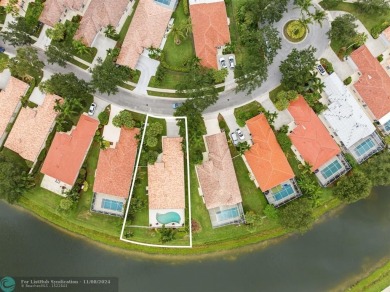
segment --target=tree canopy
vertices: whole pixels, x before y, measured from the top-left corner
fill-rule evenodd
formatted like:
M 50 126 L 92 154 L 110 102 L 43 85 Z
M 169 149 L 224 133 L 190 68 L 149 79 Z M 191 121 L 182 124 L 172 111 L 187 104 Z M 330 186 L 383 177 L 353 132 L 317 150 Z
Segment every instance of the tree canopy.
M 16 162 L 12 159 L 6 156 L 2 153 L 0 153 L 0 199 L 4 199 L 11 203 L 16 202 L 23 193 L 34 186 L 33 179 L 27 174 L 28 170 L 27 166 Z
M 22 47 L 17 49 L 16 56 L 9 61 L 9 68 L 13 76 L 17 76 L 20 78 L 25 78 L 32 77 L 38 79 L 42 74 L 42 70 L 45 64 L 38 58 L 38 54 L 36 49 L 32 47 Z
M 366 197 L 370 194 L 372 186 L 371 180 L 367 178 L 364 173 L 357 171 L 353 171 L 352 175 L 346 176 L 339 180 L 334 191 L 335 196 L 346 202 L 351 203 Z
M 384 14 L 390 9 L 390 5 L 389 1 L 385 0 L 359 0 L 357 1 L 359 9 L 359 10 L 364 13 L 375 14 Z
M 130 129 L 134 127 L 135 126 L 135 122 L 133 119 L 131 112 L 130 112 L 126 110 L 123 110 L 113 118 L 112 122 L 115 127 L 125 127 Z
M 48 63 L 52 64 L 56 63 L 60 66 L 62 67 L 66 67 L 67 63 L 68 62 L 73 58 L 71 50 L 73 49 L 65 44 L 66 43 L 60 42 L 54 42 L 54 41 L 46 48 L 45 55 L 46 53 Z
M 316 61 L 314 54 L 317 50 L 311 46 L 309 48 L 301 50 L 294 49 L 281 64 L 279 68 L 282 74 L 282 78 L 281 82 L 283 87 L 290 90 L 294 90 L 298 92 L 303 92 L 307 83 L 311 78 L 311 73 L 314 69 Z
M 369 159 L 368 161 L 361 165 L 362 170 L 366 174 L 367 178 L 371 180 L 372 184 L 376 186 L 381 186 L 390 185 L 390 156 L 388 151 L 384 151 Z
M 14 20 L 16 21 L 11 21 L 8 25 L 7 30 L 2 30 L 0 34 L 3 40 L 3 41 L 8 43 L 14 47 L 21 46 L 30 45 L 35 42 L 34 41 L 29 35 L 30 31 L 30 27 L 26 21 L 25 18 L 19 16 Z
M 280 209 L 279 216 L 279 221 L 283 227 L 293 230 L 297 230 L 302 232 L 308 230 L 314 222 L 314 217 L 312 213 L 312 204 L 308 199 L 304 198 L 300 198 L 293 201 L 284 206 Z
M 358 35 L 357 28 L 358 27 L 356 23 L 355 24 L 356 19 L 353 15 L 349 14 L 345 14 L 335 18 L 333 22 L 331 22 L 331 28 L 327 33 L 327 34 L 329 38 L 332 42 L 338 42 L 346 46 Z

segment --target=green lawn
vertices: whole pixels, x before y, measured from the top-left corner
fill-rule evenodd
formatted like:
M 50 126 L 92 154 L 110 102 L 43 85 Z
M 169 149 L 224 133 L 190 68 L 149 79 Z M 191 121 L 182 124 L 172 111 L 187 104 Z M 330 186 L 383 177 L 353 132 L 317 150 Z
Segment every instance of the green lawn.
M 185 77 L 186 73 L 179 72 L 168 70 L 167 69 L 167 74 L 165 75 L 163 80 L 161 83 L 157 83 L 155 79 L 155 76 L 152 77 L 148 85 L 148 87 L 158 88 L 171 89 L 176 89 L 177 84 L 181 83 Z
M 135 89 L 135 86 L 128 84 L 123 82 L 123 83 L 118 86 L 129 90 L 132 91 Z
M 3 53 L 0 53 L 0 72 L 2 72 L 8 67 L 8 63 L 9 59 L 8 55 Z
M 279 85 L 279 86 L 275 88 L 269 92 L 269 97 L 273 103 L 275 103 L 277 94 L 281 91 L 283 90 L 283 89 L 282 85 Z
M 147 90 L 147 94 L 151 96 L 168 97 L 179 98 L 183 98 L 183 96 L 181 96 L 177 93 L 162 92 L 156 91 Z
M 348 3 L 342 2 L 336 6 L 328 10 L 343 11 L 348 12 L 352 14 L 361 21 L 368 31 L 371 32 L 371 30 L 374 26 L 382 24 L 385 20 L 389 21 L 390 17 L 390 10 L 389 10 L 385 13 L 381 15 L 376 14 L 374 15 L 362 12 L 359 11 L 356 3 Z M 326 1 L 323 1 L 319 4 L 326 9 Z
M 3 24 L 5 22 L 6 14 L 5 9 L 2 5 L 0 8 L 0 24 Z
M 386 287 L 390 286 L 390 261 L 389 261 L 383 265 L 379 268 L 374 271 L 369 275 L 358 282 L 349 288 L 348 291 L 355 292 L 372 292 L 381 291 L 385 289 Z
M 234 109 L 234 114 L 238 125 L 241 127 L 245 126 L 245 122 L 251 118 L 257 115 L 262 112 L 266 112 L 265 111 L 261 104 L 256 101 L 254 101 L 250 103 L 240 107 Z
M 88 52 L 81 54 L 76 51 L 74 52 L 74 56 L 75 56 L 89 63 L 92 63 L 97 53 L 97 48 L 93 47 L 89 47 L 88 50 Z
M 192 34 L 189 34 L 187 38 L 181 41 L 180 45 L 176 45 L 174 41 L 173 34 L 169 33 L 167 40 L 163 49 L 165 60 L 168 65 L 175 67 L 183 67 L 184 63 L 189 60 L 195 57 L 195 53 L 193 39 Z M 190 17 L 184 14 L 183 1 L 187 0 L 180 0 L 178 5 L 175 11 L 172 16 L 174 19 L 174 26 L 177 26 L 186 21 Z
M 86 70 L 90 67 L 86 65 L 85 64 L 78 61 L 72 58 L 72 59 L 69 60 L 69 63 L 71 63 L 85 70 Z

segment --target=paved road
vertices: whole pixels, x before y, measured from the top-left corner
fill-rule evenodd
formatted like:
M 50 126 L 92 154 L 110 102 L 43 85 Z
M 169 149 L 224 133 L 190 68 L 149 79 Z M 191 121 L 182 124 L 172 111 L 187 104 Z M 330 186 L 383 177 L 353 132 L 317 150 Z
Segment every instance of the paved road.
M 282 38 L 282 48 L 275 58 L 273 63 L 269 68 L 268 79 L 261 87 L 256 89 L 252 94 L 248 95 L 244 92 L 235 93 L 234 89 L 229 90 L 222 93 L 217 103 L 206 110 L 205 113 L 218 113 L 226 109 L 231 109 L 249 102 L 273 89 L 280 83 L 281 75 L 279 71 L 279 66 L 282 60 L 284 60 L 294 47 L 298 49 L 308 48 L 311 44 L 317 48 L 316 56 L 319 58 L 328 46 L 328 40 L 325 33 L 329 30 L 329 23 L 325 20 L 322 26 L 315 24 L 309 26 L 310 31 L 306 39 L 302 42 L 298 44 L 293 44 L 289 42 L 282 36 L 283 26 L 290 19 L 299 18 L 301 12 L 297 9 L 293 9 L 291 2 L 287 12 L 281 21 L 275 24 L 279 31 Z M 114 95 L 99 94 L 95 94 L 96 97 L 106 101 L 138 112 L 147 113 L 152 113 L 156 115 L 169 116 L 173 114 L 172 103 L 182 101 L 177 98 L 165 98 L 149 96 L 130 91 L 120 88 L 118 93 Z M 78 77 L 88 81 L 91 79 L 90 73 L 70 63 L 65 69 L 55 64 L 48 64 L 45 68 L 48 74 L 55 73 L 65 73 L 74 72 Z M 15 54 L 16 49 L 0 41 L 0 45 L 5 47 L 7 52 L 11 54 Z M 46 56 L 42 50 L 38 50 L 41 60 L 46 60 Z

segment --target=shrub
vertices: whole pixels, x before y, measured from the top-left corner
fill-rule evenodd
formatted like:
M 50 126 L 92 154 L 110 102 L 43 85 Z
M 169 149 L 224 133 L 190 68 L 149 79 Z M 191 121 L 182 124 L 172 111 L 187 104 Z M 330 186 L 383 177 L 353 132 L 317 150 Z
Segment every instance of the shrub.
M 351 84 L 352 80 L 352 77 L 350 76 L 343 81 L 344 85 L 348 85 Z
M 294 40 L 299 40 L 303 38 L 306 34 L 306 29 L 304 25 L 298 20 L 293 20 L 288 23 L 287 23 L 285 31 L 290 38 Z
M 370 194 L 372 186 L 372 182 L 361 172 L 355 171 L 352 175 L 346 176 L 339 180 L 334 191 L 335 196 L 344 201 L 351 203 L 366 197 Z
M 327 60 L 328 59 L 322 58 L 320 59 L 320 63 L 324 68 L 326 70 L 328 74 L 332 74 L 334 71 L 334 69 L 332 63 Z
M 160 235 L 160 240 L 163 244 L 164 243 L 171 241 L 175 238 L 176 230 L 172 228 L 166 228 L 165 225 L 165 223 L 159 231 Z
M 380 63 L 381 62 L 383 61 L 383 54 L 382 54 L 378 56 L 377 59 Z
M 182 0 L 183 2 L 183 6 L 184 14 L 188 16 L 189 14 L 189 7 L 188 0 Z
M 382 32 L 384 30 L 388 27 L 390 26 L 390 21 L 386 21 L 379 25 L 375 25 L 371 30 L 371 34 L 373 38 L 377 39 Z
M 109 121 L 109 117 L 110 115 L 108 111 L 106 110 L 108 109 L 104 110 L 103 112 L 99 113 L 98 118 L 101 125 L 107 125 Z
M 280 209 L 279 214 L 279 220 L 281 225 L 287 229 L 293 230 L 297 230 L 302 232 L 308 230 L 314 221 L 311 202 L 307 199 L 303 198 L 302 199 L 298 199 L 288 204 Z
M 133 120 L 132 115 L 129 111 L 125 110 L 122 111 L 114 117 L 112 122 L 115 127 L 125 127 L 130 129 L 134 127 L 135 125 L 135 121 Z
M 276 136 L 277 140 L 281 147 L 284 153 L 288 152 L 291 148 L 292 144 L 290 139 L 287 135 L 287 134 L 280 131 L 279 130 L 276 134 Z
M 65 198 L 61 200 L 59 206 L 60 211 L 65 211 L 65 212 L 70 210 L 73 206 L 74 202 L 73 203 L 72 199 L 68 198 Z

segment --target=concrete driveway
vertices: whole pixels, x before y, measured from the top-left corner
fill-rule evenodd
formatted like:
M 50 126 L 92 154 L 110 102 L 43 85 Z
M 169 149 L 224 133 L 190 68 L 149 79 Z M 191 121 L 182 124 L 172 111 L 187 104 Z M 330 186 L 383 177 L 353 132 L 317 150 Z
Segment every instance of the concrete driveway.
M 100 58 L 103 60 L 106 58 L 107 54 L 107 50 L 115 48 L 116 42 L 116 41 L 104 36 L 104 34 L 100 32 L 101 33 L 98 33 L 94 40 L 94 41 L 91 46 L 97 48 L 97 53 L 92 63 L 92 67 L 95 67 L 97 63 L 98 58 Z
M 239 142 L 243 142 L 246 141 L 251 144 L 251 137 L 249 132 L 247 128 L 245 127 L 241 127 L 237 124 L 236 119 L 234 115 L 234 110 L 227 110 L 220 114 L 222 114 L 230 130 L 229 137 L 231 137 L 231 133 L 235 132 L 237 130 L 235 129 L 240 129 L 242 132 L 244 136 L 244 138 L 243 140 L 239 139 Z
M 94 97 L 94 101 L 97 105 L 94 115 L 91 117 L 98 119 L 98 115 L 103 111 L 105 110 L 105 109 L 110 103 L 106 101 L 95 96 Z
M 167 132 L 167 136 L 170 137 L 179 137 L 179 127 L 177 125 L 177 121 L 176 119 L 168 118 L 167 120 L 166 118 Z
M 148 55 L 148 51 L 145 49 L 143 53 L 140 57 L 135 68 L 141 71 L 141 75 L 137 85 L 133 92 L 135 92 L 141 94 L 147 94 L 147 88 L 151 78 L 153 76 L 156 74 L 157 68 L 160 62 L 153 59 L 150 59 Z
M 209 115 L 204 115 L 204 120 L 206 128 L 207 134 L 208 135 L 217 134 L 221 132 L 218 121 L 218 113 L 213 113 Z
M 261 97 L 256 99 L 259 103 L 260 102 L 264 109 L 272 113 L 276 112 L 279 114 L 278 115 L 273 124 L 274 128 L 278 131 L 282 126 L 287 125 L 293 121 L 293 119 L 289 112 L 287 110 L 279 111 L 276 108 L 273 103 L 270 99 L 268 94 L 266 94 Z
M 349 62 L 343 61 L 342 62 L 330 47 L 322 54 L 321 58 L 325 58 L 332 63 L 335 73 L 339 76 L 341 80 L 344 80 L 355 73 L 355 69 L 351 67 Z M 327 73 L 324 77 L 328 76 Z M 319 74 L 317 76 L 321 77 Z

